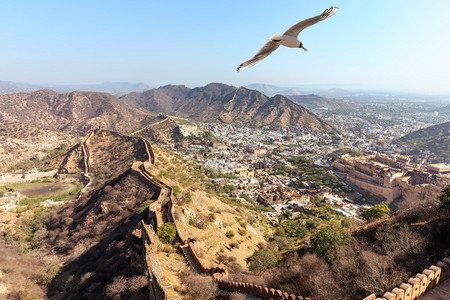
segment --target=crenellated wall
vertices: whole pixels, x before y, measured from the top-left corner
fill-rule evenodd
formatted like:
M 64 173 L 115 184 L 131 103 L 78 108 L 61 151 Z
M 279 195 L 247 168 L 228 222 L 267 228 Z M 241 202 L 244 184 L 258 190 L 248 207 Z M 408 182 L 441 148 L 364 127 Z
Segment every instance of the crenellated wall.
M 87 142 L 90 138 L 93 135 L 94 131 L 90 131 L 82 141 L 81 144 L 83 155 L 84 164 L 85 168 L 85 173 L 89 173 L 90 171 L 90 155 L 89 150 L 87 144 Z
M 422 295 L 436 287 L 450 277 L 450 257 L 448 257 L 426 269 L 421 273 L 416 274 L 415 277 L 410 278 L 406 283 L 402 283 L 399 287 L 395 288 L 390 292 L 387 292 L 383 294 L 382 298 L 377 298 L 375 294 L 371 294 L 362 300 L 412 300 L 416 299 Z
M 264 299 L 289 300 L 299 300 L 308 299 L 310 298 L 305 298 L 291 294 L 286 293 L 276 289 L 264 287 L 250 283 L 238 282 L 223 280 L 218 276 L 214 275 L 214 281 L 218 284 L 219 288 L 232 292 L 237 292 L 249 294 L 260 297 Z
M 144 142 L 147 153 L 149 158 L 152 165 L 154 165 L 155 161 L 155 156 L 150 143 L 145 139 L 142 138 L 141 140 Z

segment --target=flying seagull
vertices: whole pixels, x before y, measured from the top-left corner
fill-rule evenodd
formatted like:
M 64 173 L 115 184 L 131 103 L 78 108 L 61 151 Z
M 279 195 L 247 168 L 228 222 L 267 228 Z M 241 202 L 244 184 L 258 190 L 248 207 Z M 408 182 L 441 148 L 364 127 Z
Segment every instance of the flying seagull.
M 291 48 L 301 48 L 307 51 L 304 47 L 302 42 L 298 38 L 299 33 L 304 29 L 326 19 L 336 13 L 338 9 L 337 7 L 331 7 L 319 15 L 302 21 L 294 25 L 285 31 L 283 35 L 276 33 L 270 38 L 265 40 L 268 41 L 253 58 L 241 64 L 237 69 L 237 71 L 241 71 L 246 69 L 254 65 L 264 59 L 274 51 L 281 45 Z

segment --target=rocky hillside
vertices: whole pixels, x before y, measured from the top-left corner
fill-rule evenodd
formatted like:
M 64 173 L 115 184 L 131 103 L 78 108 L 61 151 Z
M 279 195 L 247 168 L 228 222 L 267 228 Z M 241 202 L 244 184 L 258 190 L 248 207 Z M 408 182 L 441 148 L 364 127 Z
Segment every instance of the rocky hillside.
M 331 126 L 307 109 L 294 103 L 286 97 L 279 95 L 270 98 L 259 92 L 242 87 L 235 87 L 217 83 L 212 83 L 205 86 L 192 89 L 182 86 L 167 86 L 141 93 L 133 93 L 120 98 L 129 103 L 141 107 L 151 112 L 159 112 L 171 114 L 204 122 L 217 122 L 232 123 L 240 125 L 255 126 L 287 127 L 291 126 L 300 127 L 305 127 L 315 130 L 332 130 Z
M 428 127 L 412 132 L 398 139 L 397 142 L 403 142 L 410 141 L 416 139 L 420 139 L 433 137 L 444 136 L 449 136 L 450 128 L 450 121 L 448 122 L 447 122 Z
M 40 90 L 35 92 L 4 95 L 0 95 L 0 105 L 1 117 L 8 120 L 12 123 L 20 124 L 31 127 L 45 130 L 69 132 L 76 134 L 84 134 L 93 129 L 101 125 L 109 129 L 127 132 L 140 128 L 150 123 L 154 116 L 144 112 L 129 105 L 108 94 L 92 92 L 73 92 L 65 94 L 59 94 L 50 90 Z M 28 130 L 23 130 L 25 135 Z
M 356 104 L 351 104 L 345 101 L 337 99 L 324 97 L 313 94 L 308 95 L 293 95 L 285 96 L 294 102 L 298 104 L 306 107 L 309 109 L 313 109 L 326 108 L 331 110 L 344 109 L 351 109 Z
M 433 153 L 431 162 L 435 163 L 439 162 L 448 163 L 450 162 L 450 150 L 448 145 L 450 144 L 450 122 L 440 124 L 422 129 L 410 133 L 394 141 L 395 144 L 407 146 L 413 150 L 407 152 L 411 155 L 416 155 L 421 152 L 429 151 Z
M 85 140 L 85 144 L 88 149 L 88 159 L 89 171 L 95 173 L 99 179 L 106 179 L 123 172 L 128 169 L 134 161 L 146 161 L 151 159 L 146 148 L 146 143 L 142 138 L 132 137 L 108 130 L 96 130 L 88 135 Z M 59 168 L 59 173 L 83 173 L 85 168 L 84 161 L 85 156 L 82 147 L 81 142 L 71 149 L 67 154 Z

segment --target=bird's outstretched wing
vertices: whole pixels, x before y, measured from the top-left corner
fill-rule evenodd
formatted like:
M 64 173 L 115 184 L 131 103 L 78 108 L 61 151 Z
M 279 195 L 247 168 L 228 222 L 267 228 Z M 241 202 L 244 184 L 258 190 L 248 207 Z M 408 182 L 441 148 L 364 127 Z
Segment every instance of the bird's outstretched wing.
M 291 27 L 285 32 L 284 31 L 284 35 L 294 36 L 296 37 L 302 30 L 319 22 L 326 19 L 334 14 L 338 11 L 338 7 L 331 7 L 323 12 L 322 14 L 311 18 L 309 18 L 299 22 Z
M 278 48 L 280 44 L 278 42 L 268 41 L 253 58 L 243 63 L 238 66 L 237 71 L 241 71 L 246 69 L 254 65 L 265 58 L 266 57 Z

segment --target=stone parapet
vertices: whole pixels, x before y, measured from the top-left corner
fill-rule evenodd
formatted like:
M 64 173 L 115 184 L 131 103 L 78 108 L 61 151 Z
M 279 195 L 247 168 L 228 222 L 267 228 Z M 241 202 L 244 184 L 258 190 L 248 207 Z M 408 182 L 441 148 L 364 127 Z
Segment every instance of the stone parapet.
M 416 274 L 414 278 L 410 278 L 406 283 L 402 283 L 398 288 L 394 288 L 392 291 L 384 293 L 382 298 L 377 298 L 375 294 L 372 294 L 364 298 L 363 300 L 374 300 L 378 299 L 387 300 L 412 300 L 416 299 L 422 295 L 436 287 L 450 277 L 449 271 L 450 265 L 450 256 L 449 258 L 445 258 L 441 261 L 440 261 L 426 269 L 421 273 Z

